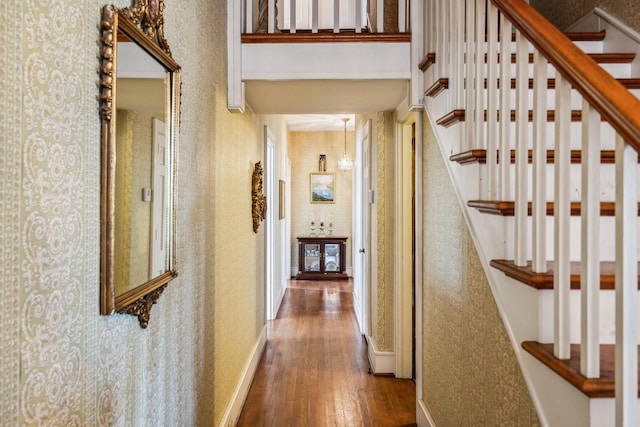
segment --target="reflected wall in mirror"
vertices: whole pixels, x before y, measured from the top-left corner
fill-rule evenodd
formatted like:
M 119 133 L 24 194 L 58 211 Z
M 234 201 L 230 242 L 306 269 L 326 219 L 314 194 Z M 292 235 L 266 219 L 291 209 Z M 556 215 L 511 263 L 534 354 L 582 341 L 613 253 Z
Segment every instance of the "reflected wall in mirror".
M 102 129 L 101 147 L 101 314 L 125 313 L 137 316 L 143 329 L 148 325 L 151 307 L 157 300 L 170 280 L 177 276 L 175 264 L 175 212 L 176 142 L 179 120 L 180 68 L 174 60 L 163 34 L 163 1 L 147 0 L 135 0 L 131 8 L 121 9 L 111 6 L 104 6 L 101 26 L 100 109 Z

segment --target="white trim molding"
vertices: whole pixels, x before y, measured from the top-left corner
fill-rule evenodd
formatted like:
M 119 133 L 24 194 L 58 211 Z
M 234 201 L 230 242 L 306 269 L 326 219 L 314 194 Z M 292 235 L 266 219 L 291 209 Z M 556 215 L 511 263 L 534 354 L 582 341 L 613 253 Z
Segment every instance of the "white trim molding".
M 372 337 L 366 336 L 368 347 L 368 356 L 371 367 L 371 372 L 374 374 L 395 374 L 395 353 L 393 352 L 380 351 L 376 349 L 375 343 Z
M 228 427 L 232 427 L 236 425 L 238 420 L 260 360 L 266 346 L 267 334 L 267 328 L 265 324 L 258 339 L 242 372 L 240 379 L 235 388 L 231 399 L 224 413 L 220 426 Z
M 423 401 L 420 398 L 417 402 L 417 427 L 436 427 L 436 425 L 426 406 Z

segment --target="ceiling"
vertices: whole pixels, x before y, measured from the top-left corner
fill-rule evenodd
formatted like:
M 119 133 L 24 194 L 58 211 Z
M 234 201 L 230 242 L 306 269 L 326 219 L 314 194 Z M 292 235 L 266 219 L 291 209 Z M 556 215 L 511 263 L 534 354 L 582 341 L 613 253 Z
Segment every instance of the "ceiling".
M 280 81 L 252 80 L 245 82 L 245 92 L 246 102 L 256 114 L 283 114 L 290 131 L 339 131 L 344 129 L 343 117 L 349 117 L 346 130 L 353 131 L 355 127 L 355 114 L 373 113 L 381 111 L 395 110 L 406 96 L 408 88 L 408 81 L 399 79 L 388 79 L 386 80 L 302 80 Z

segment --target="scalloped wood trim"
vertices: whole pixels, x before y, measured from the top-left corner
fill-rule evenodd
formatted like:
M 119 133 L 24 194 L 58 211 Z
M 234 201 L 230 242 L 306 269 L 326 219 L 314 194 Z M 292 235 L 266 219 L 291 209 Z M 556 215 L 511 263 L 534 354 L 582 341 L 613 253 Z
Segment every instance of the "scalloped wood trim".
M 427 53 L 423 59 L 419 64 L 418 67 L 421 71 L 426 72 L 428 68 L 432 65 L 436 63 L 436 53 L 432 52 L 431 53 Z
M 449 79 L 447 78 L 441 78 L 434 82 L 432 86 L 424 92 L 424 95 L 427 96 L 431 97 L 435 97 L 443 91 L 449 88 Z

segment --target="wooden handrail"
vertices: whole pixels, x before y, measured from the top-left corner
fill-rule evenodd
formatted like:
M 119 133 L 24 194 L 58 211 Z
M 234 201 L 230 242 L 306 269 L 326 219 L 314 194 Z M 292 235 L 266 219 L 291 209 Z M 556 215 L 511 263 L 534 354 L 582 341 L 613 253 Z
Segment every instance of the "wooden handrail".
M 541 53 L 602 116 L 636 151 L 640 151 L 640 101 L 634 96 L 592 59 L 583 52 L 560 31 L 528 4 L 522 0 L 490 0 L 500 11 Z

